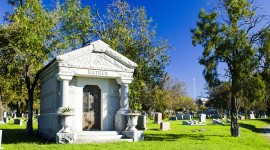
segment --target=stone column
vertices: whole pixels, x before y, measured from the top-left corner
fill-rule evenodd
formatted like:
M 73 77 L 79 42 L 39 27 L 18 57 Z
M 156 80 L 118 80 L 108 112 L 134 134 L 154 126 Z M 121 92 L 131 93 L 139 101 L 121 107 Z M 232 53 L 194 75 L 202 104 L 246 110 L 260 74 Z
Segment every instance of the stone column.
M 124 131 L 126 129 L 127 125 L 127 119 L 125 115 L 125 114 L 130 112 L 129 108 L 128 97 L 128 84 L 130 84 L 131 83 L 133 79 L 127 79 L 119 78 L 115 80 L 117 81 L 117 83 L 121 85 L 121 90 L 120 95 L 121 93 L 120 102 L 120 108 L 117 112 L 115 116 L 115 127 L 116 131 Z
M 71 74 L 57 74 L 57 78 L 60 82 L 60 95 L 61 103 L 61 107 L 68 107 L 69 103 L 69 99 L 67 98 L 69 98 L 68 93 L 69 95 L 69 82 L 73 77 L 73 75 Z
M 121 93 L 120 106 L 120 110 L 129 110 L 128 94 L 128 84 L 127 83 L 123 83 L 122 85 L 121 83 Z

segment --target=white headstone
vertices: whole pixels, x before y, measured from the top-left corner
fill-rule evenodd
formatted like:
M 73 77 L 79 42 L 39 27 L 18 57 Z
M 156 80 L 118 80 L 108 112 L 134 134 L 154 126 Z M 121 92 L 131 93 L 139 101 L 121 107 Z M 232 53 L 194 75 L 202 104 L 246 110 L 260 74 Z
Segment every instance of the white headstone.
M 213 124 L 219 124 L 223 125 L 224 124 L 221 120 L 217 119 L 213 119 Z
M 160 124 L 162 121 L 162 113 L 155 113 L 155 121 L 154 122 L 158 124 Z
M 206 114 L 199 114 L 199 122 L 206 122 Z
M 249 115 L 249 119 L 255 119 L 255 115 L 253 113 Z
M 160 126 L 160 130 L 166 131 L 170 129 L 170 122 L 161 122 Z
M 4 117 L 7 117 L 7 112 L 4 112 Z

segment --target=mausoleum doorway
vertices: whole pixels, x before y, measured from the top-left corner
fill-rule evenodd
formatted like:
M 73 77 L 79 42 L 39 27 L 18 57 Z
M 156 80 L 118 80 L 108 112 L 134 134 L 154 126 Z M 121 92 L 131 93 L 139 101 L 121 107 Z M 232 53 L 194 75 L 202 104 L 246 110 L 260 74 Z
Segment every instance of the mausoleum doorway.
M 101 92 L 100 88 L 96 85 L 85 85 L 83 89 L 83 116 L 82 121 L 83 131 L 95 130 L 99 130 L 101 129 L 100 124 L 101 126 L 100 120 L 101 122 L 100 116 L 101 118 Z

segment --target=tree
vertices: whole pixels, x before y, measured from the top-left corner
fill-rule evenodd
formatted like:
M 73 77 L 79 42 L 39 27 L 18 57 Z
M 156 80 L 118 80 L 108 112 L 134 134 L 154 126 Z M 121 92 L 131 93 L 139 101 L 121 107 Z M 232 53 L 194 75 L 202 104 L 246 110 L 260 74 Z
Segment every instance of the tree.
M 91 13 L 89 7 L 82 8 L 81 5 L 80 0 L 65 0 L 61 6 L 58 4 L 55 10 L 49 11 L 45 11 L 41 4 L 41 0 L 9 0 L 9 2 L 14 8 L 13 13 L 6 17 L 5 24 L 1 25 L 0 32 L 3 33 L 0 37 L 1 40 L 0 45 L 1 55 L 2 59 L 1 60 L 3 64 L 0 69 L 2 74 L 11 78 L 6 78 L 5 83 L 11 86 L 3 87 L 1 83 L 1 91 L 15 87 L 21 87 L 15 90 L 13 89 L 3 94 L 6 96 L 14 103 L 15 99 L 19 99 L 23 101 L 27 101 L 28 115 L 28 119 L 26 131 L 27 134 L 32 134 L 33 130 L 32 123 L 33 108 L 38 108 L 38 106 L 34 104 L 34 101 L 38 102 L 39 89 L 35 88 L 39 85 L 39 72 L 49 60 L 57 54 L 73 50 L 84 46 L 90 42 L 90 30 L 92 26 L 91 21 Z M 17 93 L 25 93 L 27 98 L 23 99 L 22 95 L 16 94 L 15 96 L 14 91 Z M 15 98 L 11 98 L 12 94 Z
M 259 16 L 255 14 L 256 8 L 252 5 L 253 1 L 241 0 L 219 0 L 217 6 L 214 6 L 214 10 L 209 13 L 207 13 L 203 8 L 199 14 L 200 21 L 197 21 L 197 28 L 191 30 L 193 37 L 193 41 L 192 42 L 195 47 L 198 44 L 202 45 L 204 49 L 202 57 L 199 59 L 199 63 L 205 66 L 205 69 L 203 73 L 210 87 L 213 87 L 219 84 L 221 78 L 218 72 L 218 65 L 222 64 L 226 64 L 225 73 L 231 85 L 231 115 L 232 119 L 231 126 L 231 135 L 236 137 L 240 135 L 240 132 L 238 124 L 238 116 L 237 103 L 242 91 L 246 94 L 252 95 L 253 100 L 260 100 L 264 95 L 264 90 L 265 86 L 259 75 L 253 76 L 259 63 L 259 59 L 256 54 L 258 53 L 259 45 L 257 44 L 263 31 L 270 27 L 269 26 L 258 31 L 258 25 L 263 20 L 263 16 Z M 258 92 L 254 93 L 246 89 L 254 89 Z M 256 83 L 255 85 L 248 84 L 249 82 Z
M 67 52 L 86 46 L 90 44 L 91 42 L 93 24 L 92 23 L 91 10 L 89 6 L 82 7 L 81 0 L 64 0 L 62 5 L 58 4 L 56 9 L 58 16 L 58 20 L 57 25 L 54 30 L 54 40 L 52 40 L 51 49 L 55 50 L 57 54 L 61 54 Z
M 219 109 L 230 110 L 231 106 L 230 105 L 231 89 L 230 88 L 231 86 L 229 82 L 224 82 L 217 86 L 210 89 L 209 90 L 209 102 L 208 100 L 207 105 L 209 105 L 215 108 Z
M 25 87 L 27 95 L 28 118 L 26 132 L 28 134 L 33 134 L 32 120 L 32 116 L 34 96 L 34 91 L 38 83 L 38 71 L 44 66 L 44 62 L 48 61 L 48 56 L 51 51 L 47 47 L 47 42 L 50 38 L 52 34 L 52 30 L 55 25 L 55 18 L 54 13 L 50 13 L 45 11 L 42 7 L 40 0 L 25 0 L 23 4 L 21 0 L 21 3 L 14 9 L 14 13 L 8 17 L 6 24 L 2 25 L 2 29 L 4 33 L 3 38 L 7 41 L 3 47 L 1 47 L 1 50 L 11 54 L 13 54 L 9 56 L 8 62 L 6 62 L 8 71 L 11 76 L 14 76 L 14 80 L 19 82 L 15 82 L 20 84 L 22 80 L 23 82 L 20 87 Z
M 151 89 L 157 88 L 156 86 L 162 87 L 164 81 L 165 75 L 165 67 L 169 62 L 169 56 L 167 52 L 170 47 L 167 40 L 159 39 L 156 34 L 155 27 L 152 26 L 152 19 L 148 17 L 145 8 L 141 7 L 139 8 L 135 8 L 131 6 L 125 1 L 113 1 L 113 3 L 108 5 L 106 12 L 102 17 L 97 10 L 94 20 L 95 31 L 97 38 L 101 38 L 104 42 L 108 43 L 111 47 L 138 64 L 138 66 L 135 70 L 134 75 L 134 80 L 130 86 L 130 92 L 129 94 L 130 104 L 134 103 L 138 103 L 143 104 L 142 100 L 148 99 L 143 95 L 146 95 L 146 91 L 148 88 L 153 95 L 154 91 Z M 145 110 L 146 105 L 143 105 Z

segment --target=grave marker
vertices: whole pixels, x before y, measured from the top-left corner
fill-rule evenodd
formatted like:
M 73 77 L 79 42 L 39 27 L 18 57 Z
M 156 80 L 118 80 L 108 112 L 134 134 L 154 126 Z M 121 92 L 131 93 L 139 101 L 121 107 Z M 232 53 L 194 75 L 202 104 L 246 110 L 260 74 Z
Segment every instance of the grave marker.
M 178 120 L 183 120 L 183 115 L 179 113 L 176 113 L 176 116 Z
M 254 113 L 250 113 L 252 114 L 249 114 L 249 119 L 255 119 L 255 117 Z
M 139 130 L 147 130 L 146 124 L 147 120 L 146 118 L 146 114 L 143 114 L 138 117 L 138 122 L 136 128 Z
M 8 123 L 9 122 L 9 118 L 8 117 L 4 117 L 4 119 L 3 119 L 5 123 Z
M 22 122 L 22 120 L 18 119 L 14 119 L 14 124 L 17 124 L 21 126 L 23 125 Z
M 214 114 L 213 117 L 213 119 L 218 119 L 220 117 L 219 114 Z
M 191 120 L 192 118 L 193 117 L 189 114 L 184 114 L 183 116 L 183 120 Z
M 170 122 L 161 122 L 160 126 L 160 130 L 165 131 L 169 130 L 170 128 Z
M 160 124 L 162 121 L 162 113 L 155 113 L 155 119 L 154 123 Z
M 206 114 L 199 114 L 199 122 L 206 122 Z

